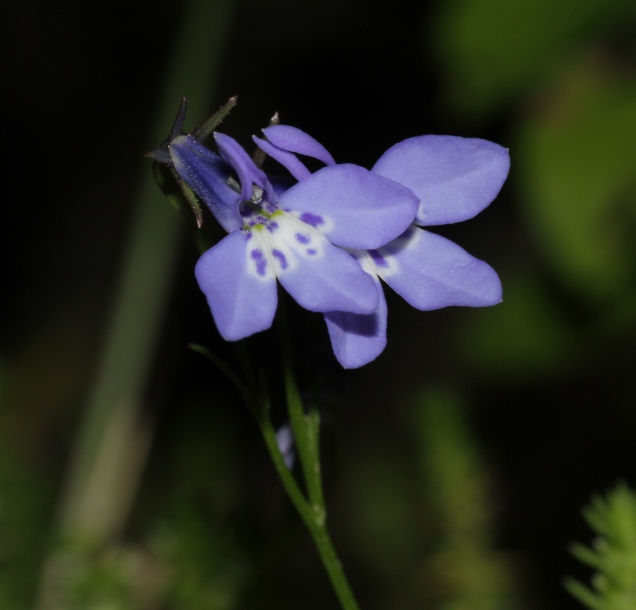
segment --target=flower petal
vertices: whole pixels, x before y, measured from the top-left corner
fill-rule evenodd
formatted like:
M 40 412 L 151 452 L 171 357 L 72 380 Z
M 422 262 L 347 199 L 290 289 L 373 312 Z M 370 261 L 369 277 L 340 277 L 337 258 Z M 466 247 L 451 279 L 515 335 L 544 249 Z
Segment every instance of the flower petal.
M 372 313 L 378 306 L 378 295 L 373 279 L 364 272 L 352 256 L 329 243 L 323 235 L 312 227 L 285 213 L 280 213 L 275 216 L 276 227 L 274 231 L 260 230 L 263 236 L 270 235 L 272 260 L 279 280 L 284 287 L 301 306 L 311 311 L 323 312 L 330 311 L 344 311 L 356 313 Z
M 265 140 L 253 136 L 254 141 L 258 147 L 282 165 L 289 171 L 291 175 L 299 181 L 308 177 L 312 174 L 303 163 L 292 153 L 278 147 Z
M 263 132 L 271 143 L 283 150 L 308 156 L 318 159 L 327 165 L 335 165 L 335 161 L 329 152 L 318 142 L 314 138 L 297 128 L 287 125 L 281 125 L 279 124 L 263 129 Z
M 488 264 L 473 257 L 460 247 L 447 239 L 414 226 L 399 238 L 377 251 L 370 252 L 379 276 L 411 305 L 419 310 L 430 310 L 450 306 L 490 306 L 501 302 L 502 288 L 497 274 Z
M 214 138 L 220 153 L 223 157 L 232 167 L 238 175 L 241 186 L 241 195 L 243 201 L 251 201 L 253 193 L 253 183 L 258 186 L 269 195 L 270 201 L 275 201 L 275 197 L 271 186 L 265 173 L 257 167 L 251 158 L 241 146 L 231 137 L 218 132 L 214 132 Z
M 333 350 L 338 362 L 346 369 L 358 368 L 376 359 L 382 352 L 386 346 L 387 306 L 383 291 L 377 276 L 372 276 L 375 280 L 379 298 L 379 304 L 376 313 L 362 315 L 343 312 L 328 312 L 324 314 Z
M 258 242 L 249 234 L 238 231 L 234 231 L 201 256 L 195 268 L 195 275 L 201 289 L 206 297 L 217 327 L 224 339 L 232 341 L 244 338 L 271 326 L 277 305 L 277 291 L 274 270 L 259 246 Z
M 220 157 L 189 136 L 183 135 L 175 138 L 170 144 L 169 149 L 172 162 L 178 174 L 188 184 L 207 206 L 226 231 L 230 232 L 241 227 L 243 222 L 239 209 L 242 197 L 227 184 L 231 171 L 230 166 Z
M 340 164 L 323 168 L 292 187 L 280 197 L 279 204 L 282 209 L 292 211 L 302 220 L 318 228 L 335 245 L 357 249 L 378 248 L 401 234 L 413 221 L 419 202 L 410 190 L 394 182 L 352 164 Z
M 393 146 L 378 160 L 372 171 L 410 188 L 421 201 L 416 222 L 425 226 L 454 223 L 472 218 L 490 204 L 499 192 L 508 174 L 510 163 L 508 150 L 494 143 L 485 140 L 447 136 L 429 135 L 407 139 Z

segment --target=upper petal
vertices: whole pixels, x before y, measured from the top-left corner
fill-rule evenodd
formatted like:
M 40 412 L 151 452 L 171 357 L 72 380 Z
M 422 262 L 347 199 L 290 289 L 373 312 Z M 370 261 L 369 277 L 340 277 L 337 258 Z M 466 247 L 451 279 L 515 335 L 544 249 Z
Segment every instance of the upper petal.
M 291 175 L 299 181 L 308 177 L 312 174 L 303 163 L 292 153 L 282 149 L 265 140 L 253 136 L 254 141 L 258 147 L 282 165 L 289 171 Z
M 317 159 L 328 165 L 334 165 L 335 161 L 329 152 L 318 142 L 314 138 L 297 128 L 287 125 L 281 125 L 279 124 L 263 129 L 263 132 L 271 143 L 280 148 L 287 151 L 312 157 Z
M 378 306 L 378 294 L 373 279 L 364 272 L 352 256 L 329 243 L 323 235 L 312 227 L 283 212 L 275 215 L 276 227 L 271 233 L 271 254 L 279 281 L 295 300 L 303 307 L 311 311 L 323 312 L 330 311 L 344 311 L 356 313 L 373 313 Z
M 329 312 L 324 314 L 333 350 L 338 362 L 346 369 L 358 368 L 376 359 L 382 352 L 386 345 L 387 307 L 382 288 L 377 276 L 373 275 L 379 298 L 379 303 L 376 312 L 367 315 L 342 312 Z
M 184 135 L 175 138 L 170 144 L 169 148 L 171 159 L 178 174 L 195 192 L 207 206 L 226 231 L 230 232 L 242 226 L 243 220 L 239 211 L 241 200 L 241 195 L 232 189 L 227 182 L 231 172 L 231 168 L 223 159 L 206 148 L 190 136 Z
M 407 188 L 358 166 L 347 164 L 340 164 L 323 168 L 292 187 L 280 197 L 279 204 L 282 209 L 293 211 L 304 221 L 316 227 L 336 245 L 356 249 L 366 249 L 380 247 L 401 234 L 413 221 L 419 202 L 413 193 Z
M 400 183 L 412 190 L 421 201 L 417 216 L 417 224 L 428 225 L 447 224 L 462 221 L 473 217 L 489 205 L 499 192 L 508 174 L 510 163 L 508 150 L 487 140 L 446 136 L 427 135 L 408 139 L 393 146 L 378 160 L 372 171 Z
M 277 291 L 274 271 L 257 241 L 248 233 L 234 231 L 201 256 L 195 268 L 195 275 L 201 289 L 205 295 L 220 334 L 227 340 L 234 341 L 271 327 L 277 304 Z
M 275 195 L 265 173 L 259 168 L 255 164 L 251 158 L 241 146 L 231 137 L 218 132 L 214 132 L 215 141 L 223 158 L 229 163 L 236 172 L 239 177 L 241 188 L 241 193 L 243 201 L 250 201 L 253 193 L 253 184 L 255 184 L 268 193 L 271 201 L 275 201 Z
M 411 305 L 419 310 L 430 310 L 454 305 L 475 307 L 494 305 L 501 302 L 502 288 L 497 274 L 488 264 L 473 257 L 460 247 L 447 239 L 414 226 L 403 235 L 378 251 L 371 253 L 378 275 Z

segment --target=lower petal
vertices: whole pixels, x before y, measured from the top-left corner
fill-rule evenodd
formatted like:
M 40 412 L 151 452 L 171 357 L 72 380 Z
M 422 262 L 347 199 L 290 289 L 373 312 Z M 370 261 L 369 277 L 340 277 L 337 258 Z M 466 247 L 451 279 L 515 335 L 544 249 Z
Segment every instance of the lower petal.
M 277 292 L 275 275 L 267 260 L 250 234 L 234 231 L 201 256 L 195 268 L 195 275 L 201 289 L 205 295 L 218 329 L 223 338 L 230 341 L 239 340 L 260 331 L 268 329 L 272 324 L 277 305 Z
M 416 227 L 412 227 L 399 238 L 379 250 L 372 253 L 378 275 L 411 305 L 419 310 L 429 310 L 452 306 L 490 306 L 501 302 L 502 288 L 497 274 L 488 264 L 473 257 L 456 244 L 440 236 Z
M 355 313 L 372 313 L 376 310 L 378 303 L 377 289 L 372 278 L 365 272 L 351 255 L 329 243 L 319 231 L 291 216 L 283 213 L 276 218 L 277 226 L 272 243 L 272 256 L 275 261 L 279 281 L 295 300 L 306 309 L 317 312 L 340 311 Z
M 329 312 L 324 314 L 333 350 L 338 362 L 346 369 L 358 368 L 367 364 L 377 358 L 382 352 L 386 345 L 387 307 L 382 289 L 378 280 L 377 285 L 379 297 L 379 305 L 375 313 L 364 315 L 341 312 Z

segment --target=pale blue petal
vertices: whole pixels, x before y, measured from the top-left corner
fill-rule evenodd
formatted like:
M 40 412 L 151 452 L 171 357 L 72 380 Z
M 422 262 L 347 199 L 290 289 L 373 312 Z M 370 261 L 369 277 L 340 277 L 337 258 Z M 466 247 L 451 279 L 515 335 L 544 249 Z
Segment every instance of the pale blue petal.
M 270 201 L 275 202 L 275 195 L 265 173 L 259 168 L 255 164 L 251 158 L 241 146 L 231 137 L 218 132 L 214 132 L 214 138 L 220 153 L 223 157 L 232 167 L 238 175 L 241 186 L 241 192 L 242 200 L 249 201 L 252 199 L 253 191 L 253 184 L 255 184 L 268 194 Z
M 378 306 L 378 295 L 373 279 L 364 272 L 352 256 L 329 243 L 321 233 L 286 213 L 280 213 L 275 216 L 276 227 L 275 231 L 259 230 L 260 237 L 270 239 L 272 260 L 276 269 L 276 275 L 283 286 L 301 306 L 311 311 L 345 311 L 357 313 L 372 313 Z
M 291 175 L 299 181 L 308 177 L 312 174 L 303 163 L 294 154 L 279 148 L 267 141 L 253 136 L 253 140 L 261 150 L 285 167 L 289 171 Z
M 337 360 L 345 369 L 358 368 L 367 364 L 377 358 L 382 352 L 386 345 L 387 307 L 382 288 L 376 276 L 379 304 L 375 313 L 365 315 L 340 312 L 329 312 L 324 314 L 333 350 Z
M 229 186 L 227 182 L 231 172 L 230 166 L 219 156 L 213 153 L 191 137 L 184 135 L 175 138 L 170 144 L 169 149 L 172 162 L 178 174 L 208 207 L 218 221 L 226 231 L 230 232 L 241 227 L 243 223 L 239 210 L 241 196 Z
M 421 201 L 417 216 L 417 223 L 425 226 L 447 224 L 462 221 L 473 217 L 490 204 L 499 192 L 508 174 L 510 163 L 508 150 L 494 143 L 485 140 L 447 136 L 428 135 L 408 139 L 393 146 L 378 160 L 372 171 L 395 181 L 411 189 Z
M 305 222 L 316 227 L 336 245 L 356 249 L 366 249 L 380 247 L 401 234 L 412 222 L 416 213 L 419 201 L 409 189 L 358 166 L 347 164 L 342 164 L 323 168 L 292 187 L 279 198 L 280 208 L 293 212 Z
M 287 151 L 312 157 L 317 159 L 328 165 L 334 165 L 335 161 L 329 152 L 318 142 L 314 138 L 297 128 L 287 125 L 274 125 L 262 130 L 269 141 L 276 146 Z
M 241 339 L 271 327 L 277 304 L 277 291 L 274 271 L 271 264 L 254 239 L 248 234 L 236 230 L 201 256 L 195 268 L 195 275 L 201 289 L 205 295 L 220 334 L 227 340 L 232 341 Z
M 488 264 L 473 257 L 460 247 L 447 239 L 417 227 L 411 227 L 404 235 L 377 251 L 370 252 L 375 264 L 378 275 L 394 290 L 416 309 L 429 310 L 450 306 L 470 306 L 477 307 L 494 305 L 502 301 L 502 287 L 497 274 Z

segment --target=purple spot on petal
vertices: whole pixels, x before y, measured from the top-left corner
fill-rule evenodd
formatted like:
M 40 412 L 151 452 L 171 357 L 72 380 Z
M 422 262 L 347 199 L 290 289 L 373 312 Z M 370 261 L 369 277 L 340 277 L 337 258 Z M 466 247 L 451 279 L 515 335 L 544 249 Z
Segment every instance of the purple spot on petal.
M 282 269 L 286 269 L 288 267 L 288 263 L 285 256 L 281 251 L 274 249 L 272 251 L 273 256 L 277 258 L 280 262 L 281 266 Z
M 385 259 L 381 256 L 377 250 L 370 250 L 368 251 L 372 259 L 377 267 L 382 267 L 386 268 L 389 266 Z
M 309 255 L 314 255 L 318 252 L 314 249 L 309 249 L 305 252 Z
M 267 264 L 267 262 L 261 250 L 257 249 L 251 250 L 251 258 L 255 261 L 257 273 L 261 276 L 264 276 Z
M 314 227 L 324 224 L 324 219 L 320 216 L 305 212 L 301 215 L 300 220 Z
M 311 240 L 312 239 L 308 236 L 300 233 L 295 233 L 295 238 L 299 243 L 304 244 L 308 244 Z
M 271 233 L 272 233 L 279 228 L 279 226 L 275 221 L 273 222 L 268 222 L 267 225 L 267 230 Z

